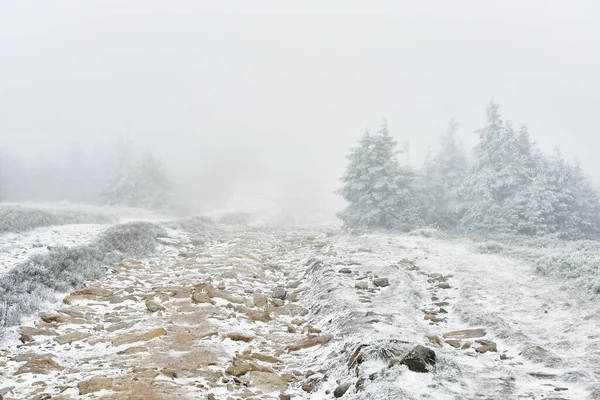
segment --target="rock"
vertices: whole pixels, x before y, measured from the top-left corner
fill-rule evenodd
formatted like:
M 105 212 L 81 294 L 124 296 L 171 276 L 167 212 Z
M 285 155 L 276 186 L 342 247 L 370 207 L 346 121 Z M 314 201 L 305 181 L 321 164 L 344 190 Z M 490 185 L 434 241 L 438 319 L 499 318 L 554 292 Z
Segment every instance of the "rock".
M 130 347 L 122 351 L 117 352 L 117 354 L 122 355 L 136 354 L 137 353 L 146 352 L 149 350 L 145 347 L 141 346 L 132 346 L 134 347 Z
M 58 344 L 62 345 L 66 344 L 70 344 L 76 341 L 82 340 L 87 338 L 90 337 L 90 334 L 81 332 L 74 332 L 72 333 L 55 337 L 54 339 Z
M 165 308 L 161 305 L 154 301 L 150 299 L 146 299 L 145 304 L 146 307 L 148 311 L 153 312 L 161 311 L 165 311 Z
M 43 321 L 47 323 L 64 323 L 68 321 L 69 319 L 66 315 L 55 313 L 44 313 L 40 315 L 40 316 L 42 320 Z
M 469 329 L 465 330 L 454 331 L 443 334 L 443 337 L 446 338 L 463 339 L 478 338 L 486 336 L 487 332 L 483 329 Z
M 78 383 L 77 387 L 79 391 L 79 395 L 84 395 L 101 391 L 102 390 L 112 390 L 114 380 L 110 378 L 105 378 L 97 377 L 89 380 L 83 381 Z
M 253 302 L 254 306 L 261 308 L 265 307 L 267 305 L 268 299 L 266 295 L 258 293 L 254 293 L 253 296 Z
M 77 290 L 71 293 L 71 296 L 86 295 L 98 297 L 108 297 L 113 296 L 113 292 L 99 287 L 90 287 L 79 290 Z
M 364 390 L 365 379 L 363 378 L 359 378 L 356 383 L 355 385 L 355 389 L 357 393 L 362 391 L 363 390 Z
M 271 296 L 274 299 L 285 300 L 287 293 L 286 289 L 282 286 L 278 286 L 272 291 Z
M 52 399 L 52 396 L 50 394 L 46 393 L 41 393 L 43 394 L 39 394 L 33 397 L 32 400 L 48 400 Z
M 292 398 L 292 396 L 288 394 L 282 393 L 279 395 L 279 399 L 282 400 L 291 400 Z
M 242 333 L 237 333 L 233 332 L 225 335 L 225 337 L 231 339 L 229 340 L 238 341 L 249 342 L 255 339 L 255 337 L 254 336 Z
M 477 343 L 481 344 L 481 346 L 475 348 L 476 352 L 483 354 L 483 353 L 490 352 L 496 352 L 497 350 L 496 344 L 494 342 L 482 340 L 477 340 Z
M 172 379 L 178 378 L 178 375 L 176 371 L 172 369 L 168 368 L 165 368 L 161 370 L 161 372 L 162 374 Z
M 18 369 L 15 373 L 15 375 L 19 375 L 27 373 L 36 374 L 46 374 L 52 371 L 61 371 L 65 368 L 56 363 L 53 359 L 49 358 L 40 358 L 38 359 L 32 359 L 28 361 Z
M 335 389 L 333 394 L 335 398 L 339 398 L 345 395 L 345 394 L 351 386 L 351 384 L 352 383 L 348 382 L 341 385 L 340 385 Z
M 300 341 L 295 344 L 286 346 L 286 349 L 288 352 L 295 351 L 329 343 L 333 338 L 333 336 L 329 334 L 320 335 L 307 338 Z
M 407 366 L 409 370 L 416 372 L 424 373 L 429 372 L 429 368 L 435 365 L 436 361 L 436 355 L 434 351 L 426 347 L 417 344 L 404 358 L 393 358 L 390 360 L 389 367 L 392 367 L 396 365 L 403 365 Z
M 385 287 L 389 286 L 389 282 L 388 278 L 377 278 L 372 281 L 373 283 L 376 287 Z
M 204 303 L 214 305 L 216 304 L 214 300 L 212 300 L 212 299 L 208 293 L 195 291 L 192 295 L 191 298 L 193 303 L 197 304 Z
M 282 360 L 281 360 L 277 357 L 259 353 L 254 353 L 250 356 L 254 359 L 264 362 L 274 364 L 278 363 L 282 363 Z
M 276 307 L 281 307 L 285 305 L 285 302 L 283 300 L 279 299 L 272 299 L 272 304 Z
M 451 346 L 458 349 L 459 347 L 460 349 L 462 342 L 459 340 L 453 339 L 449 339 L 444 342 Z
M 275 392 L 280 392 L 286 390 L 288 386 L 287 381 L 277 374 L 272 372 L 254 371 L 250 371 L 248 375 L 248 379 L 250 384 L 255 387 L 266 393 Z
M 34 336 L 54 336 L 58 335 L 58 331 L 51 329 L 42 329 L 31 327 L 26 326 L 22 326 L 20 329 L 20 333 L 23 335 Z
M 243 375 L 249 372 L 252 368 L 250 364 L 246 361 L 239 358 L 233 358 L 231 365 L 227 368 L 225 372 L 229 375 L 238 377 Z
M 355 283 L 355 288 L 358 289 L 363 290 L 367 290 L 369 287 L 368 282 L 364 281 L 359 281 Z
M 442 282 L 438 284 L 437 287 L 441 289 L 450 289 L 451 287 L 452 286 L 448 283 L 446 282 Z
M 22 333 L 21 333 L 19 337 L 19 339 L 21 342 L 22 343 L 29 343 L 35 341 L 34 337 L 30 335 Z
M 246 315 L 250 320 L 254 321 L 258 321 L 266 323 L 272 320 L 268 312 L 260 311 L 250 311 L 246 313 Z
M 121 345 L 133 343 L 143 341 L 149 341 L 155 338 L 163 336 L 167 334 L 166 330 L 163 328 L 157 328 L 159 329 L 154 329 L 145 333 L 140 335 L 132 334 L 125 334 L 121 336 L 114 338 L 111 342 L 112 345 L 116 347 Z
M 344 274 L 351 274 L 352 272 L 352 270 L 348 268 L 343 268 L 338 271 L 338 272 Z

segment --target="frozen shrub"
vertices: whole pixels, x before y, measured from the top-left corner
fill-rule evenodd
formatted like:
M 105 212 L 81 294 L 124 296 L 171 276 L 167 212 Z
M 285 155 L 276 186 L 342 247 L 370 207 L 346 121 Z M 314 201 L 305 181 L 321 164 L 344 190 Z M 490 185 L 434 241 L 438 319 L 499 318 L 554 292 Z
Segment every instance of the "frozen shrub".
M 441 234 L 440 233 L 438 229 L 434 228 L 420 228 L 418 229 L 413 230 L 407 235 L 412 236 L 419 236 L 428 238 L 437 237 Z
M 505 246 L 498 242 L 492 241 L 487 241 L 489 242 L 479 243 L 474 246 L 474 250 L 479 253 L 486 254 L 497 254 L 502 252 Z
M 102 277 L 111 266 L 127 257 L 139 257 L 154 251 L 157 237 L 166 236 L 166 231 L 157 225 L 145 222 L 132 222 L 113 226 L 106 230 L 92 244 L 71 248 L 52 248 L 48 254 L 34 256 L 11 270 L 0 279 L 0 328 L 17 324 L 22 316 L 30 314 L 38 310 L 42 302 L 52 300 L 55 292 L 65 292 L 81 286 L 86 280 Z
M 116 222 L 116 217 L 107 214 L 97 213 L 88 213 L 71 210 L 45 210 L 33 208 L 16 206 L 2 206 L 0 209 L 0 233 L 7 232 L 20 232 L 42 227 L 57 225 L 76 224 L 101 224 Z

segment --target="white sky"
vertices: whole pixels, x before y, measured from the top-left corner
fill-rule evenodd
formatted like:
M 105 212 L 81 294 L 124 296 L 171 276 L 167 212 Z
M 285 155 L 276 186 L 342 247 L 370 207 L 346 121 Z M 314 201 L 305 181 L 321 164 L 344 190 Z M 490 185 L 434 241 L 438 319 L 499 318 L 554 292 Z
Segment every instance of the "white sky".
M 532 137 L 547 151 L 558 144 L 569 157 L 578 157 L 593 175 L 600 165 L 595 156 L 598 139 L 597 116 L 600 109 L 600 1 L 503 0 L 499 1 L 290 1 L 28 0 L 0 0 L 0 145 L 22 153 L 48 153 L 77 141 L 93 146 L 128 131 L 137 142 L 160 152 L 180 175 L 209 160 L 229 159 L 230 167 L 246 174 L 265 173 L 315 183 L 319 190 L 331 190 L 343 169 L 347 151 L 367 127 L 376 129 L 384 117 L 397 140 L 410 139 L 415 161 L 432 145 L 452 117 L 462 124 L 461 136 L 470 144 L 474 138 L 472 131 L 483 124 L 485 107 L 491 99 L 499 103 L 504 116 L 518 124 L 527 121 Z

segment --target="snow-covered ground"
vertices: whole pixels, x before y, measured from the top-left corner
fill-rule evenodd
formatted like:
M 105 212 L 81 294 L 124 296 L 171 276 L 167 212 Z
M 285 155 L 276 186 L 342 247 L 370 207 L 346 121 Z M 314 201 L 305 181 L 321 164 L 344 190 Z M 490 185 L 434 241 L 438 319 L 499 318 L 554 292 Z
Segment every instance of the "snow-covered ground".
M 44 227 L 24 232 L 16 233 L 12 232 L 0 234 L 0 276 L 15 266 L 21 263 L 31 256 L 47 253 L 51 247 L 72 247 L 88 243 L 103 230 L 108 226 L 101 224 L 78 224 L 76 225 L 68 225 Z
M 473 254 L 469 243 L 405 236 L 383 235 L 341 236 L 331 237 L 320 259 L 324 264 L 310 272 L 307 290 L 312 312 L 320 311 L 314 318 L 319 328 L 326 329 L 340 339 L 337 346 L 326 352 L 307 354 L 309 365 L 325 365 L 329 375 L 321 391 L 307 397 L 313 399 L 327 398 L 324 391 L 332 390 L 341 382 L 367 378 L 364 391 L 347 396 L 355 399 L 408 398 L 453 399 L 460 398 L 532 398 L 584 399 L 598 394 L 600 378 L 600 352 L 597 347 L 600 329 L 600 317 L 597 300 L 579 292 L 561 290 L 561 284 L 535 275 L 528 266 L 500 256 Z M 438 367 L 430 374 L 419 374 L 404 370 L 390 371 L 383 360 L 370 360 L 358 377 L 347 366 L 349 354 L 341 350 L 349 343 L 350 354 L 361 344 L 390 343 L 394 340 L 407 341 L 407 348 L 417 343 L 433 348 L 438 355 Z M 429 337 L 443 338 L 445 332 L 482 327 L 487 333 L 483 339 L 496 343 L 498 352 L 477 353 L 473 348 L 461 350 L 444 343 L 440 348 Z M 371 280 L 376 276 L 389 278 L 390 286 L 372 293 L 354 288 L 359 280 Z M 441 322 L 424 321 L 425 311 L 440 309 L 439 303 L 447 313 L 437 314 Z M 449 289 L 441 288 L 437 273 L 448 277 Z M 338 272 L 346 263 L 352 272 L 348 274 Z M 368 375 L 378 373 L 379 377 L 370 383 Z
M 536 274 L 530 266 L 501 255 L 478 254 L 468 240 L 363 232 L 343 232 L 329 227 L 286 229 L 267 227 L 214 229 L 203 232 L 171 230 L 157 253 L 90 285 L 107 289 L 113 294 L 105 299 L 82 299 L 67 309 L 85 314 L 83 318 L 56 326 L 57 334 L 85 333 L 86 337 L 74 345 L 56 345 L 50 336 L 18 348 L 16 330 L 9 338 L 6 360 L 35 351 L 51 351 L 53 359 L 66 370 L 48 375 L 46 392 L 66 386 L 65 398 L 91 398 L 95 395 L 77 397 L 76 383 L 100 374 L 119 382 L 122 371 L 153 367 L 162 373 L 152 378 L 156 398 L 175 398 L 159 393 L 176 393 L 179 398 L 196 398 L 212 393 L 216 399 L 254 394 L 256 398 L 277 399 L 281 390 L 297 399 L 331 399 L 334 389 L 346 383 L 350 385 L 343 399 L 573 399 L 600 398 L 600 310 L 598 300 L 587 292 Z M 44 251 L 36 243 L 46 246 L 84 243 L 96 235 L 103 226 L 79 226 L 47 228 L 0 239 L 8 251 L 1 260 L 20 256 L 19 250 Z M 266 385 L 251 373 L 231 379 L 227 370 L 241 355 L 259 353 L 277 358 L 276 364 L 263 365 L 262 375 L 287 377 Z M 389 357 L 407 352 L 416 345 L 424 345 L 436 352 L 437 364 L 429 373 L 415 373 L 400 365 L 389 367 Z M 138 334 L 160 327 L 166 328 L 166 338 L 143 344 L 144 352 L 123 357 L 121 347 L 109 344 L 121 335 Z M 10 360 L 0 386 L 15 386 L 12 399 L 26 395 L 35 377 L 23 373 L 18 383 L 11 373 L 23 364 Z M 189 302 L 195 286 L 209 282 L 218 293 L 211 304 Z M 278 285 L 287 287 L 285 306 L 297 311 L 305 307 L 309 314 L 287 315 L 269 296 Z M 453 342 L 448 332 L 482 328 L 486 334 Z M 330 335 L 333 339 L 305 349 L 288 350 L 305 339 Z M 272 321 L 263 322 L 247 319 L 251 312 L 264 310 L 271 313 Z M 165 308 L 165 312 L 149 313 L 144 302 L 149 296 Z M 186 360 L 202 356 L 211 362 L 190 370 Z M 229 333 L 241 332 L 252 336 L 249 342 L 227 339 Z M 256 305 L 256 294 L 269 298 L 267 307 Z M 177 370 L 176 378 L 166 376 L 165 367 Z M 375 286 L 375 280 L 386 278 L 390 285 Z M 27 318 L 26 325 L 35 326 L 37 318 Z M 496 347 L 482 354 L 484 343 Z M 360 362 L 352 363 L 353 355 L 360 355 Z M 122 332 L 110 327 L 124 325 Z M 135 376 L 146 383 L 147 376 Z

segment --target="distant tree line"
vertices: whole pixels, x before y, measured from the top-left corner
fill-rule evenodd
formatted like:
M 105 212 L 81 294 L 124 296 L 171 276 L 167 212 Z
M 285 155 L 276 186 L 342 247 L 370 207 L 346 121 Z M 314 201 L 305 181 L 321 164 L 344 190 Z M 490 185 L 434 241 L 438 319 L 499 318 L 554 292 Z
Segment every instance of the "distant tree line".
M 366 132 L 348 156 L 349 163 L 342 178 L 343 187 L 337 191 L 349 203 L 338 215 L 346 227 L 353 228 L 363 227 L 408 230 L 421 227 L 436 227 L 441 229 L 495 232 L 535 236 L 552 235 L 568 239 L 587 238 L 598 238 L 600 231 L 600 195 L 579 165 L 567 162 L 558 150 L 549 155 L 542 153 L 531 140 L 526 125 L 517 130 L 509 122 L 502 119 L 497 105 L 492 103 L 487 110 L 487 125 L 476 132 L 479 140 L 469 157 L 456 137 L 457 126 L 453 121 L 442 137 L 438 154 L 428 156 L 423 166 L 417 170 L 400 164 L 397 158 L 398 150 L 396 141 L 390 136 L 386 123 L 375 133 Z
M 157 156 L 148 151 L 143 151 L 136 147 L 130 139 L 120 139 L 108 150 L 100 150 L 93 154 L 87 152 L 80 146 L 73 146 L 62 154 L 36 160 L 24 159 L 13 154 L 0 152 L 0 201 L 22 201 L 26 200 L 47 201 L 70 201 L 94 203 L 108 205 L 157 209 L 170 207 L 172 184 L 164 165 Z

